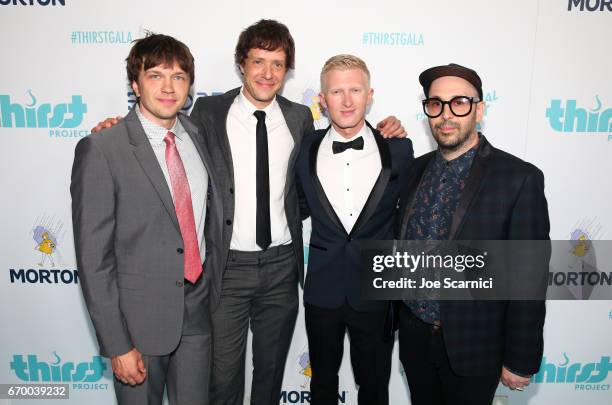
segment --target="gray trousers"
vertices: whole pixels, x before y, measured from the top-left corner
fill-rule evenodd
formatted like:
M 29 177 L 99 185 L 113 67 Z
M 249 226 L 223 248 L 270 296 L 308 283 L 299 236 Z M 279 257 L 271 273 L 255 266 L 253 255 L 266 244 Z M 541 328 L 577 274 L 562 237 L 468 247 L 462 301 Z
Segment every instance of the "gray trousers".
M 244 400 L 245 358 L 247 335 L 249 324 L 252 332 L 253 376 L 251 392 L 251 405 L 267 405 L 279 403 L 285 363 L 293 333 L 298 310 L 298 273 L 292 244 L 270 248 L 266 251 L 254 252 L 230 251 L 223 279 L 220 303 L 216 311 L 212 314 L 213 336 L 213 361 L 211 391 L 211 405 L 242 405 Z
M 158 356 L 142 355 L 147 371 L 147 377 L 143 383 L 135 386 L 124 384 L 115 377 L 114 382 L 116 396 L 119 405 L 162 405 L 165 386 L 170 404 L 177 405 L 209 405 L 209 395 L 211 335 L 209 334 L 183 335 L 177 349 L 168 355 Z
M 115 378 L 114 383 L 117 400 L 120 405 L 162 405 L 164 391 L 167 387 L 167 395 L 171 405 L 209 405 L 209 399 L 212 338 L 208 302 L 208 278 L 204 274 L 195 285 L 186 282 L 184 286 L 185 296 L 182 335 L 177 347 L 170 353 L 166 355 L 142 355 L 147 371 L 147 377 L 143 383 L 132 387 L 128 384 L 124 384 Z

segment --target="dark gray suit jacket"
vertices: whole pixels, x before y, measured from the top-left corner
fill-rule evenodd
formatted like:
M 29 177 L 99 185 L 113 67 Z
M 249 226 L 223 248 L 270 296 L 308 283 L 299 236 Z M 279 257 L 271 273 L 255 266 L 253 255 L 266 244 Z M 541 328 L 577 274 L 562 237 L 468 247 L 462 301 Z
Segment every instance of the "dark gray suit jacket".
M 211 311 L 215 310 L 219 302 L 222 280 L 231 240 L 235 205 L 234 198 L 234 176 L 232 156 L 226 128 L 227 116 L 235 97 L 239 95 L 240 87 L 221 95 L 198 98 L 196 102 L 190 117 L 198 126 L 204 135 L 205 144 L 213 160 L 213 168 L 220 187 L 211 189 L 213 195 L 221 196 L 223 204 L 223 236 L 221 241 L 214 246 L 221 250 L 221 260 L 215 262 L 216 266 L 214 270 L 211 291 Z M 291 153 L 286 174 L 285 199 L 284 203 L 287 220 L 294 247 L 299 275 L 300 284 L 303 284 L 304 267 L 302 230 L 302 226 L 294 177 L 294 168 L 304 134 L 314 130 L 312 114 L 309 108 L 300 104 L 294 103 L 277 94 L 277 100 L 294 141 L 294 147 Z
M 110 357 L 126 353 L 134 347 L 145 355 L 163 355 L 169 353 L 178 345 L 182 330 L 185 305 L 184 286 L 183 243 L 169 187 L 136 113 L 133 109 L 120 123 L 111 128 L 84 138 L 77 144 L 72 172 L 71 190 L 74 237 L 78 269 L 84 296 L 98 339 L 102 355 Z M 209 182 L 214 189 L 218 183 L 213 175 L 212 163 L 197 127 L 185 116 L 179 115 L 181 123 L 190 136 L 200 155 L 209 174 Z M 221 201 L 209 195 L 205 231 L 207 243 L 220 228 Z M 208 306 L 208 267 L 214 268 L 218 255 L 211 254 L 208 244 L 202 291 L 198 290 L 195 305 Z M 208 311 L 204 306 L 201 321 L 208 328 Z

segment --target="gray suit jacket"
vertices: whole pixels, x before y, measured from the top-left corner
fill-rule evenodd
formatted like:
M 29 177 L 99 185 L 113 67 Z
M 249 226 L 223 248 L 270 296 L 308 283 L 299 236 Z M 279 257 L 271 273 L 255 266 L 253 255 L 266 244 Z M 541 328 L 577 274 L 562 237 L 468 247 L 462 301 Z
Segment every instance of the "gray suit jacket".
M 84 296 L 98 339 L 102 355 L 110 357 L 123 354 L 135 347 L 144 354 L 161 355 L 169 353 L 178 345 L 182 330 L 184 309 L 183 243 L 169 187 L 136 113 L 133 109 L 120 123 L 111 128 L 84 138 L 77 144 L 72 172 L 71 192 L 74 238 L 78 268 Z M 208 267 L 214 268 L 214 246 L 208 243 L 221 228 L 216 219 L 220 216 L 221 201 L 209 194 L 205 229 L 207 251 L 202 291 L 198 292 L 198 305 L 208 305 Z M 212 168 L 212 162 L 206 150 L 202 136 L 186 116 L 178 115 L 181 123 L 190 136 L 200 155 L 209 174 L 209 181 L 213 189 L 217 187 Z M 202 313 L 208 315 L 208 310 L 204 307 Z M 203 315 L 202 322 L 207 322 L 207 317 Z
M 221 260 L 214 262 L 219 266 L 214 269 L 211 287 L 211 311 L 215 310 L 219 302 L 222 280 L 231 240 L 235 205 L 234 198 L 234 176 L 232 156 L 226 128 L 227 116 L 230 108 L 235 98 L 241 92 L 239 87 L 219 96 L 202 97 L 197 100 L 190 116 L 192 120 L 204 134 L 205 143 L 211 155 L 215 172 L 220 188 L 213 189 L 213 194 L 221 195 L 223 206 L 223 236 L 220 246 Z M 285 198 L 284 205 L 289 228 L 291 234 L 297 262 L 300 284 L 303 285 L 304 266 L 302 234 L 302 225 L 295 183 L 295 165 L 303 135 L 314 130 L 312 114 L 309 108 L 303 105 L 292 102 L 277 94 L 277 100 L 294 141 L 294 147 L 291 153 L 286 174 Z

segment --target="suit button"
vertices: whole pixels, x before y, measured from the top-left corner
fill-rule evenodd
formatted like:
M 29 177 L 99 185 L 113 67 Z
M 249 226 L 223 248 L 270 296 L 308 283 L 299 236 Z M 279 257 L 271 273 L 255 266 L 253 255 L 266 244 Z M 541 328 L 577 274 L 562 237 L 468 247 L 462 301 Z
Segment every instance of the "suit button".
M 352 237 L 348 236 L 346 240 L 349 242 L 350 242 L 354 239 Z
M 177 281 L 176 284 L 176 286 L 180 288 L 184 286 L 182 285 L 185 284 L 181 281 Z
M 230 194 L 234 194 L 234 189 L 232 188 L 229 189 Z
M 176 250 L 179 254 L 183 254 L 184 252 L 183 248 L 177 248 Z
M 228 225 L 232 225 L 232 220 L 228 219 L 226 221 L 227 226 Z

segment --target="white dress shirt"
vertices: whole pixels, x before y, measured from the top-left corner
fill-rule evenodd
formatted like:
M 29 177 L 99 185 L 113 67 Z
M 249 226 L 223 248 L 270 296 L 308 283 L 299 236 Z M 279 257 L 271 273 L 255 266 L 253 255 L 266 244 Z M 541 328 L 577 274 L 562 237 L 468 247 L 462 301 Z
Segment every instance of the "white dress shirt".
M 317 166 L 317 173 L 319 180 L 328 199 L 346 231 L 350 233 L 365 204 L 380 173 L 382 166 L 380 155 L 374 136 L 369 127 L 364 124 L 360 131 L 350 139 L 346 139 L 337 133 L 332 126 L 322 141 L 318 151 Z M 332 150 L 333 141 L 342 142 L 349 142 L 361 136 L 364 140 L 364 146 L 363 150 L 348 149 L 340 153 L 334 154 Z
M 235 204 L 233 230 L 229 249 L 244 251 L 257 251 L 261 250 L 256 241 L 256 208 L 257 204 L 256 183 L 256 128 L 257 120 L 253 113 L 258 109 L 243 95 L 243 88 L 230 107 L 226 123 L 234 170 L 234 188 Z M 284 203 L 284 190 L 286 181 L 289 158 L 294 146 L 294 142 L 281 110 L 275 98 L 264 110 L 266 114 L 265 122 L 267 130 L 269 163 L 271 247 L 291 243 L 291 238 L 286 217 Z
M 201 157 L 196 148 L 190 136 L 183 127 L 178 119 L 176 119 L 173 127 L 169 130 L 148 120 L 141 112 L 138 105 L 135 106 L 137 115 L 142 125 L 146 135 L 152 147 L 158 162 L 166 180 L 171 195 L 173 195 L 172 187 L 169 173 L 165 157 L 166 144 L 164 141 L 166 134 L 170 131 L 175 134 L 175 143 L 185 170 L 188 182 L 190 188 L 196 231 L 200 249 L 200 256 L 203 263 L 205 259 L 205 246 L 204 229 L 206 210 L 206 201 L 208 185 L 208 174 Z

